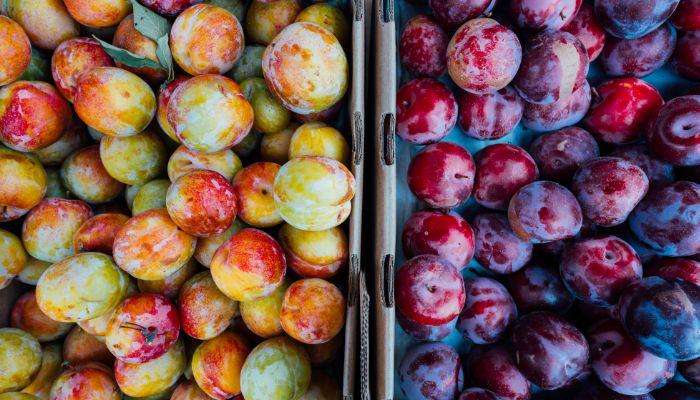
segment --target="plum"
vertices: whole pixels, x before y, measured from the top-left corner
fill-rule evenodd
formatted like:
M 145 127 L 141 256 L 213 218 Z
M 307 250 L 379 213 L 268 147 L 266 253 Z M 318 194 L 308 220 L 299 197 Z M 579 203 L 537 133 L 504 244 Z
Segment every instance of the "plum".
M 408 258 L 423 254 L 431 254 L 439 256 L 461 270 L 470 262 L 474 254 L 474 233 L 468 222 L 454 212 L 445 213 L 428 210 L 416 212 L 405 222 L 402 235 L 402 241 L 404 253 Z
M 668 384 L 662 388 L 655 391 L 652 394 L 656 400 L 700 400 L 700 390 L 693 386 L 686 383 L 674 381 Z
M 677 181 L 662 188 L 653 191 L 641 201 L 629 217 L 629 225 L 632 231 L 640 241 L 661 255 L 674 257 L 692 255 L 700 252 L 700 224 L 698 220 L 700 216 L 700 184 L 686 181 Z
M 565 385 L 585 367 L 589 356 L 589 348 L 584 336 L 578 329 L 563 318 L 553 313 L 545 311 L 537 311 L 521 317 L 512 328 L 510 336 L 510 344 L 517 367 L 530 382 L 548 390 L 556 389 Z
M 540 175 L 536 164 L 532 157 L 523 149 L 515 145 L 504 143 L 499 143 L 486 147 L 477 154 L 477 170 L 474 188 L 474 197 L 477 203 L 488 208 L 504 210 L 513 195 L 522 187 L 536 180 Z
M 455 30 L 464 23 L 482 14 L 488 14 L 496 4 L 496 0 L 429 0 L 429 5 L 437 20 L 447 29 L 451 31 Z
M 420 344 L 409 349 L 404 356 L 399 366 L 399 383 L 401 390 L 407 398 L 414 400 L 453 400 L 458 396 L 462 389 L 464 378 L 459 356 L 455 350 L 447 344 L 438 342 Z
M 700 50 L 697 49 L 700 45 L 700 34 L 697 30 L 692 32 L 686 32 L 679 37 L 676 48 L 671 61 L 671 65 L 679 75 L 688 79 L 699 81 L 700 79 Z
M 635 339 L 644 349 L 657 356 L 668 360 L 683 361 L 691 360 L 700 356 L 700 287 L 681 279 L 669 280 L 658 277 L 652 276 L 643 279 L 625 289 L 620 299 L 617 309 L 620 319 L 629 335 Z
M 589 4 L 583 3 L 578 12 L 568 25 L 564 26 L 562 30 L 569 32 L 579 39 L 586 49 L 590 62 L 594 61 L 600 54 L 603 50 L 606 39 L 606 32 L 597 20 L 593 7 Z
M 700 30 L 700 1 L 696 0 L 680 0 L 678 6 L 669 21 L 677 28 L 686 31 L 695 31 Z
M 700 357 L 695 359 L 678 363 L 678 370 L 683 377 L 687 380 L 697 386 L 700 382 Z
M 440 341 L 448 336 L 456 326 L 457 318 L 450 321 L 445 324 L 436 326 L 428 326 L 417 323 L 407 318 L 398 309 L 396 312 L 396 320 L 400 327 L 409 335 L 418 340 L 425 341 Z
M 586 49 L 576 37 L 567 32 L 556 31 L 554 32 L 542 32 L 531 38 L 524 47 L 521 67 L 514 80 L 514 86 L 524 100 L 531 103 L 548 104 L 567 98 L 584 84 L 588 70 L 589 59 Z
M 598 236 L 593 238 L 585 239 L 576 242 L 565 250 L 560 265 L 560 272 L 563 280 L 567 287 L 575 296 L 583 301 L 602 306 L 608 306 L 614 304 L 627 285 L 642 278 L 642 264 L 634 249 L 624 241 L 614 236 Z
M 498 398 L 491 392 L 485 389 L 477 388 L 469 388 L 461 393 L 457 400 L 498 400 Z
M 423 76 L 435 78 L 444 74 L 447 68 L 446 63 L 446 56 L 447 46 L 449 39 L 444 30 L 437 24 L 433 18 L 425 15 L 416 15 L 407 22 L 401 35 L 399 45 L 400 62 L 408 71 L 417 76 Z
M 662 106 L 664 102 L 662 96 L 655 87 L 637 78 L 620 78 L 607 81 L 595 88 L 595 95 L 588 113 L 583 122 L 587 129 L 600 141 L 613 144 L 623 144 L 638 141 L 648 121 Z
M 589 108 L 591 101 L 591 89 L 588 81 L 584 81 L 584 83 L 569 96 L 549 104 L 544 104 L 526 103 L 522 121 L 525 128 L 538 132 L 552 131 L 573 125 L 583 119 Z
M 582 164 L 591 159 L 599 156 L 600 150 L 593 136 L 586 130 L 576 127 L 569 127 L 539 136 L 531 143 L 529 152 L 539 168 L 542 177 L 561 182 L 568 182 L 573 176 L 576 171 Z
M 574 395 L 573 400 L 593 400 L 591 399 L 600 400 L 653 400 L 656 398 L 649 394 L 631 396 L 620 394 L 609 389 L 598 382 L 595 381 L 588 384 L 582 385 Z M 567 399 L 572 398 L 569 395 Z M 674 398 L 674 400 L 680 400 L 675 398 Z
M 676 31 L 668 24 L 663 24 L 645 35 L 634 39 L 624 39 L 608 36 L 600 59 L 602 68 L 606 75 L 613 77 L 624 76 L 643 77 L 658 69 L 670 59 L 677 42 Z
M 457 328 L 462 334 L 466 338 L 477 344 L 485 344 L 497 342 L 504 336 L 508 328 L 517 317 L 516 304 L 506 288 L 499 282 L 490 278 L 481 277 L 468 279 L 464 282 L 467 300 L 457 320 Z
M 470 93 L 479 94 L 492 93 L 503 88 L 511 82 L 516 75 L 522 59 L 522 50 L 517 35 L 508 28 L 489 18 L 478 18 L 467 22 L 458 29 L 448 44 L 447 53 L 447 66 L 449 75 L 460 88 Z
M 611 152 L 610 156 L 624 159 L 641 168 L 647 176 L 650 182 L 651 187 L 664 186 L 674 181 L 674 172 L 673 165 L 657 158 L 651 151 L 647 145 L 641 144 L 623 146 L 618 147 Z
M 677 166 L 689 166 L 700 165 L 700 121 L 700 95 L 688 95 L 675 98 L 662 107 L 650 123 L 647 132 L 647 140 L 652 151 L 661 159 Z
M 419 199 L 426 202 L 431 208 L 448 209 L 456 207 L 468 199 L 472 191 L 474 182 L 475 166 L 472 156 L 467 150 L 456 144 L 443 142 L 427 146 L 415 155 L 408 168 L 408 186 L 412 193 Z
M 581 229 L 583 218 L 580 205 L 572 193 L 562 185 L 549 181 L 537 181 L 521 188 L 513 197 L 510 202 L 508 212 L 509 221 L 514 232 L 520 239 L 534 243 L 545 243 L 570 238 L 576 235 Z
M 522 268 L 531 258 L 533 248 L 532 244 L 517 237 L 513 232 L 505 215 L 497 213 L 484 213 L 476 216 L 473 221 L 475 233 L 475 258 L 485 269 L 501 274 L 507 274 L 515 272 Z
M 572 190 L 580 204 L 584 215 L 598 225 L 607 227 L 619 225 L 625 222 L 628 216 L 647 193 L 649 186 L 649 180 L 641 168 L 621 158 L 607 157 L 600 157 L 588 161 L 579 168 L 573 179 Z
M 592 368 L 603 384 L 616 392 L 627 395 L 642 395 L 662 386 L 673 377 L 676 367 L 676 362 L 660 358 L 642 349 L 632 338 L 628 336 L 620 322 L 614 319 L 608 319 L 599 322 L 589 329 L 587 335 L 590 347 Z
M 398 269 L 395 279 L 396 306 L 409 320 L 426 326 L 438 326 L 449 322 L 457 316 L 464 306 L 466 297 L 463 279 L 458 270 L 448 262 L 434 255 L 420 255 L 409 260 Z
M 526 313 L 537 310 L 550 311 L 562 314 L 566 313 L 571 307 L 574 301 L 574 297 L 567 289 L 560 276 L 555 270 L 546 267 L 535 262 L 528 265 L 515 273 L 508 275 L 507 282 L 507 286 L 518 308 L 521 313 Z
M 523 114 L 523 101 L 512 87 L 507 86 L 495 92 L 480 95 L 462 91 L 458 92 L 457 101 L 459 107 L 458 120 L 459 126 L 466 135 L 472 138 L 482 140 L 494 140 L 505 136 L 512 132 L 520 121 Z
M 531 393 L 531 384 L 523 375 L 517 367 L 511 355 L 504 345 L 496 344 L 497 345 L 475 346 L 468 355 L 466 361 L 467 379 L 469 383 L 491 391 L 500 399 L 507 400 L 529 400 Z
M 405 140 L 415 144 L 422 145 L 436 143 L 446 136 L 454 127 L 457 121 L 458 111 L 458 106 L 453 94 L 447 86 L 436 80 L 427 78 L 413 80 L 405 84 L 398 90 L 396 99 L 397 111 L 396 133 Z
M 594 6 L 596 14 L 601 24 L 613 36 L 625 39 L 631 39 L 638 38 L 650 32 L 656 28 L 669 18 L 679 3 L 679 0 L 595 0 Z
M 583 0 L 514 0 L 510 2 L 510 11 L 515 23 L 520 27 L 530 31 L 557 31 L 568 25 L 576 15 Z
M 657 261 L 647 268 L 645 270 L 645 275 L 650 276 L 657 276 L 669 279 L 682 279 L 700 286 L 700 261 L 690 259 L 678 258 L 664 258 Z

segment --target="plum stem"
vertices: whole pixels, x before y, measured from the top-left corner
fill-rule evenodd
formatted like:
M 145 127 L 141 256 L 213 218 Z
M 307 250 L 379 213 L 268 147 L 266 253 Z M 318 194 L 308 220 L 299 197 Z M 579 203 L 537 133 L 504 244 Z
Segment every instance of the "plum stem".
M 137 330 L 143 335 L 146 341 L 145 345 L 150 345 L 154 341 L 158 331 L 157 329 L 152 327 L 148 328 L 138 324 L 130 322 L 126 322 L 122 324 L 121 323 L 120 328 Z

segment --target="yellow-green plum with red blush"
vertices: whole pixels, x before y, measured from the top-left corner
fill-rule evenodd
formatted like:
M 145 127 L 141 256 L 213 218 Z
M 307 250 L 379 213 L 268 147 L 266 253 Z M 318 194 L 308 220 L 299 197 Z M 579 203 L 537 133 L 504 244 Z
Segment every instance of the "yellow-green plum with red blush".
M 80 200 L 68 200 L 56 198 L 49 198 L 44 200 L 27 214 L 22 227 L 22 241 L 27 252 L 34 257 L 43 261 L 56 262 L 74 254 L 72 243 L 73 236 L 80 226 L 94 214 L 88 204 Z
M 79 321 L 78 324 L 84 332 L 99 339 L 100 342 L 105 342 L 105 338 L 111 320 L 113 315 L 123 300 L 138 293 L 139 289 L 135 283 L 130 279 L 125 292 L 121 299 L 114 308 L 104 313 L 98 317 L 83 321 Z
M 262 161 L 273 162 L 281 165 L 287 162 L 290 159 L 288 155 L 292 136 L 299 126 L 297 123 L 291 122 L 288 127 L 276 132 L 263 135 L 260 146 L 260 157 Z
M 72 17 L 81 24 L 93 28 L 108 28 L 116 25 L 130 13 L 132 9 L 131 3 L 127 0 L 92 0 L 88 2 L 81 0 L 64 0 L 65 6 Z
M 62 354 L 64 361 L 70 365 L 78 365 L 82 363 L 91 361 L 98 362 L 110 365 L 114 362 L 114 357 L 109 351 L 104 343 L 104 338 L 99 338 L 88 333 L 79 326 L 75 325 L 63 342 Z
M 299 0 L 281 0 L 275 1 L 257 0 L 253 0 L 248 8 L 245 21 L 247 37 L 253 42 L 264 45 L 268 45 L 284 28 L 294 22 L 302 7 Z
M 229 181 L 243 168 L 241 160 L 232 150 L 228 149 L 212 153 L 201 153 L 190 149 L 185 146 L 179 146 L 170 157 L 167 167 L 168 176 L 173 182 L 186 173 L 196 170 L 208 170 L 217 172 L 222 175 Z
M 178 16 L 173 24 L 170 34 L 170 46 L 174 59 L 181 68 L 191 75 L 212 74 L 222 74 L 231 69 L 242 54 L 245 42 L 242 26 L 235 16 L 223 8 L 207 4 L 198 4 L 187 9 Z
M 49 342 L 60 338 L 66 335 L 72 327 L 72 323 L 67 323 L 55 321 L 44 314 L 37 305 L 35 291 L 31 290 L 18 298 L 15 302 L 10 312 L 10 325 L 29 333 L 41 342 Z
M 27 35 L 22 27 L 15 21 L 3 15 L 0 18 L 0 42 L 5 43 L 0 50 L 0 59 L 4 60 L 0 68 L 0 86 L 10 83 L 18 79 L 30 65 L 31 59 L 31 44 Z
M 156 133 L 150 130 L 135 135 L 126 137 L 114 137 L 106 136 L 100 142 L 99 148 L 100 156 L 107 172 L 115 179 L 123 183 L 131 185 L 142 185 L 160 175 L 166 169 L 167 159 L 166 149 L 164 143 Z
M 159 60 L 156 54 L 157 44 L 155 41 L 139 32 L 136 28 L 134 22 L 134 15 L 132 14 L 122 20 L 117 27 L 112 42 L 113 45 L 131 52 L 138 55 L 159 63 Z M 123 68 L 136 74 L 150 82 L 160 82 L 167 78 L 167 71 L 162 68 L 157 68 L 146 66 L 136 68 L 117 62 L 117 66 Z
M 198 152 L 209 153 L 218 152 L 232 147 L 242 141 L 252 128 L 254 118 L 253 109 L 236 82 L 220 75 L 207 74 L 188 79 L 173 92 L 167 105 L 167 120 L 177 138 L 187 147 Z
M 91 38 L 79 37 L 64 41 L 55 50 L 51 58 L 51 74 L 58 90 L 70 103 L 74 101 L 77 82 L 81 74 L 94 68 L 99 67 L 110 67 L 114 66 L 114 61 L 102 48 L 97 40 Z
M 192 258 L 179 269 L 171 274 L 160 280 L 137 280 L 138 289 L 144 293 L 153 293 L 163 295 L 172 299 L 178 296 L 180 290 L 189 279 L 191 277 L 199 271 L 199 264 Z
M 166 194 L 166 205 L 168 213 L 175 223 L 184 231 L 194 236 L 205 237 L 222 233 L 230 227 L 237 214 L 236 195 L 232 186 L 226 178 L 217 172 L 204 170 L 195 170 L 180 177 L 171 185 Z
M 329 278 L 337 274 L 346 263 L 348 258 L 348 239 L 342 228 L 336 227 L 320 231 L 306 231 L 300 230 L 288 224 L 284 224 L 278 233 L 279 241 L 285 252 L 288 264 L 297 274 L 307 278 Z
M 39 342 L 32 336 L 28 333 L 16 328 L 0 328 L 0 368 L 3 372 L 0 376 L 0 393 L 20 390 L 29 384 L 39 369 L 41 364 L 42 352 Z
M 124 184 L 113 178 L 105 168 L 100 153 L 100 145 L 93 145 L 81 149 L 70 155 L 63 163 L 61 169 L 61 181 L 70 192 L 76 197 L 88 203 L 97 204 L 107 203 L 117 197 L 123 190 Z
M 167 191 L 171 185 L 170 179 L 155 179 L 141 186 L 133 200 L 132 207 L 131 206 L 132 215 L 135 216 L 145 211 L 153 209 L 166 208 L 166 197 Z
M 123 270 L 138 279 L 147 280 L 160 280 L 173 273 L 183 266 L 193 255 L 196 243 L 196 238 L 179 229 L 170 217 L 166 209 L 154 209 L 142 213 L 132 218 L 117 232 L 113 248 L 113 255 L 116 262 Z
M 213 279 L 220 290 L 229 297 L 238 301 L 250 301 L 267 296 L 273 292 L 283 281 L 286 270 L 286 262 L 284 253 L 281 247 L 273 237 L 259 229 L 247 228 L 236 233 L 220 246 L 213 258 L 210 266 Z
M 44 261 L 38 260 L 30 256 L 27 256 L 27 262 L 25 267 L 16 276 L 19 281 L 25 284 L 36 286 L 39 279 L 43 273 L 52 263 Z
M 63 132 L 70 124 L 72 117 L 69 104 L 51 84 L 38 81 L 17 81 L 1 88 L 0 89 L 0 142 L 12 149 L 23 152 L 34 151 L 48 146 L 59 140 Z
M 274 199 L 274 190 L 273 186 L 275 177 L 281 167 L 279 165 L 271 162 L 257 162 L 246 167 L 237 173 L 233 180 L 233 187 L 236 194 L 238 211 L 238 215 L 246 224 L 256 227 L 262 228 L 274 226 L 282 222 L 282 218 L 279 214 Z
M 321 156 L 333 159 L 347 165 L 350 157 L 350 148 L 346 140 L 338 130 L 320 121 L 316 121 L 303 124 L 295 131 L 290 141 L 288 153 L 289 159 L 307 156 Z
M 105 135 L 122 137 L 135 135 L 145 130 L 155 116 L 156 106 L 155 96 L 148 84 L 136 75 L 123 69 L 112 67 L 96 67 L 80 75 L 76 88 L 74 102 L 75 111 L 82 121 L 94 129 Z
M 303 343 L 310 344 L 316 344 L 329 341 L 338 334 L 344 325 L 345 319 L 345 299 L 341 291 L 334 285 L 322 279 L 311 278 L 297 281 L 288 288 L 283 300 L 280 318 L 283 330 L 293 338 Z
M 167 107 L 173 92 L 191 77 L 188 75 L 178 75 L 171 81 L 161 86 L 158 92 L 156 119 L 159 125 L 169 138 L 179 144 L 180 141 L 175 134 L 173 128 L 167 120 Z
M 196 382 L 192 378 L 179 384 L 175 390 L 172 394 L 171 400 L 210 400 L 211 398 L 203 391 L 199 387 Z
M 238 302 L 229 298 L 218 289 L 209 271 L 203 271 L 191 277 L 181 288 L 177 302 L 183 330 L 191 337 L 201 340 L 207 340 L 216 337 L 228 328 L 238 309 Z
M 78 118 L 73 118 L 69 125 L 63 132 L 58 140 L 52 144 L 41 149 L 37 150 L 32 153 L 44 166 L 59 166 L 68 156 L 89 144 L 85 126 Z
M 14 277 L 21 273 L 27 265 L 29 258 L 20 239 L 12 233 L 6 230 L 0 229 L 0 290 L 10 285 Z
M 47 177 L 45 169 L 37 159 L 28 155 L 0 146 L 0 221 L 14 219 L 23 215 L 30 209 L 37 205 L 45 195 L 47 187 Z
M 199 238 L 197 244 L 194 255 L 194 258 L 205 267 L 209 268 L 213 257 L 218 248 L 232 236 L 237 232 L 247 227 L 240 219 L 236 219 L 231 226 L 227 230 L 220 234 L 214 235 L 204 238 Z
M 29 385 L 23 388 L 20 393 L 35 396 L 34 399 L 45 400 L 49 399 L 50 390 L 53 383 L 62 371 L 62 364 L 63 362 L 61 344 L 56 342 L 42 345 L 42 353 L 41 366 Z M 1 395 L 0 400 L 2 400 Z
M 75 233 L 73 237 L 73 249 L 75 253 L 90 252 L 98 252 L 111 255 L 114 239 L 121 226 L 128 221 L 129 217 L 123 214 L 117 213 L 105 213 L 93 216 L 84 222 Z
M 164 355 L 144 363 L 138 364 L 132 364 L 126 363 L 118 359 L 115 362 L 115 368 L 114 375 L 121 391 L 128 396 L 140 398 L 156 395 L 163 392 L 172 387 L 183 374 L 186 367 L 187 358 L 184 345 L 182 340 L 177 340 L 174 344 Z
M 333 34 L 343 46 L 349 45 L 351 30 L 346 17 L 341 9 L 329 3 L 317 3 L 309 6 L 302 10 L 296 17 L 295 22 L 308 22 L 317 24 L 325 28 Z
M 258 336 L 265 338 L 270 338 L 284 334 L 280 320 L 283 299 L 287 289 L 290 285 L 291 281 L 287 279 L 269 295 L 260 299 L 243 302 L 240 303 L 240 313 L 244 323 L 249 330 Z
M 324 110 L 336 104 L 344 95 L 348 87 L 348 62 L 342 47 L 333 34 L 317 24 L 305 22 L 297 22 L 288 26 L 274 38 L 264 53 L 262 66 L 265 80 L 272 91 L 289 110 L 301 114 L 308 114 Z
M 106 400 L 121 400 L 121 394 L 112 375 L 112 370 L 105 365 L 95 362 L 87 362 L 65 370 L 61 373 L 52 386 L 50 393 L 50 398 L 56 400 L 79 400 L 83 399 Z
M 36 299 L 41 311 L 55 321 L 68 322 L 74 322 L 83 321 L 98 317 L 114 308 L 123 297 L 128 287 L 128 276 L 121 270 L 117 266 L 109 256 L 99 253 L 82 253 L 65 259 L 54 264 L 45 271 L 37 284 L 36 291 Z
M 79 36 L 79 24 L 70 16 L 62 0 L 42 0 L 29 2 L 22 0 L 9 0 L 4 3 L 4 14 L 11 18 L 23 27 L 32 44 L 42 49 L 49 50 L 55 49 L 59 44 L 68 39 Z
M 250 352 L 250 348 L 246 340 L 242 335 L 231 332 L 225 332 L 218 336 L 202 343 L 195 350 L 192 360 L 192 372 L 195 380 L 200 388 L 211 397 L 219 400 L 223 400 L 233 397 L 241 392 L 240 378 L 243 365 Z

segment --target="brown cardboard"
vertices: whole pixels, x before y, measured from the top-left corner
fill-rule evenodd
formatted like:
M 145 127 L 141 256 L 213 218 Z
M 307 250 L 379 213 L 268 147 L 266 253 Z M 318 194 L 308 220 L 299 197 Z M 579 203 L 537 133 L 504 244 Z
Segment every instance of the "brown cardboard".
M 394 20 L 394 0 L 376 0 L 373 17 L 374 31 L 374 74 L 375 78 L 374 93 L 374 169 L 376 210 L 373 240 L 375 244 L 373 257 L 374 275 L 374 288 L 373 292 L 375 332 L 373 345 L 375 365 L 373 392 L 376 399 L 383 400 L 393 398 L 394 376 L 394 357 L 393 353 L 394 339 L 394 305 L 393 280 L 395 255 L 396 233 L 395 217 L 396 211 L 396 183 L 395 122 L 396 108 L 395 104 L 396 84 L 396 32 Z

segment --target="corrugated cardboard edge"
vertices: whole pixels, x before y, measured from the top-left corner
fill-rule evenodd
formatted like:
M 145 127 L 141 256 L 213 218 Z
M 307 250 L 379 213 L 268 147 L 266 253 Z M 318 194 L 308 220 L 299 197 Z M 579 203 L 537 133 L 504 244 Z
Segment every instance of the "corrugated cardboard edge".
M 352 146 L 351 170 L 356 180 L 356 192 L 352 202 L 353 209 L 349 225 L 349 250 L 348 291 L 346 317 L 343 376 L 343 399 L 350 400 L 356 398 L 355 394 L 358 387 L 357 377 L 358 373 L 358 339 L 361 335 L 360 322 L 362 311 L 359 298 L 361 294 L 360 282 L 361 266 L 361 253 L 363 202 L 363 192 L 365 152 L 365 103 L 366 83 L 365 79 L 366 63 L 366 6 L 364 0 L 351 0 L 350 7 L 352 22 L 352 50 L 351 89 L 348 114 Z
M 394 20 L 394 0 L 376 0 L 373 16 L 375 46 L 374 51 L 375 99 L 374 118 L 375 196 L 376 206 L 374 238 L 375 244 L 373 262 L 375 268 L 373 297 L 375 329 L 375 342 L 372 347 L 375 351 L 376 382 L 373 387 L 376 398 L 380 400 L 392 399 L 394 390 L 394 302 L 393 283 L 396 237 L 396 170 L 395 141 L 396 107 L 395 103 L 396 87 L 396 30 Z

